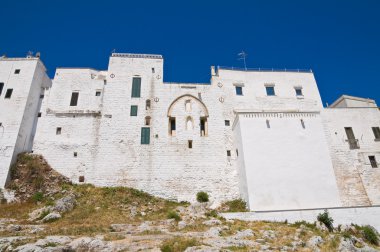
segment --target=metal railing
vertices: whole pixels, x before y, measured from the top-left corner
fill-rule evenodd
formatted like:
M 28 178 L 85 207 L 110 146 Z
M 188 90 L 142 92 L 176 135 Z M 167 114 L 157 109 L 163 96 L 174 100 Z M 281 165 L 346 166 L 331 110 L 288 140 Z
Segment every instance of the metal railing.
M 359 149 L 360 147 L 358 142 L 360 141 L 357 139 L 347 139 L 346 142 L 348 142 L 350 150 L 351 149 Z
M 312 73 L 312 69 L 284 69 L 266 68 L 249 68 L 231 67 L 221 66 L 217 66 L 217 69 L 228 70 L 247 71 L 251 71 L 270 72 L 297 72 Z

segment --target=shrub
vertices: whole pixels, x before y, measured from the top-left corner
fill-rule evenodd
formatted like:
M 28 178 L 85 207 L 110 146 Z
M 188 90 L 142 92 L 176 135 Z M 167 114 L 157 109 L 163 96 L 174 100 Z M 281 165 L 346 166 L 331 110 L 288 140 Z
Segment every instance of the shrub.
M 32 201 L 36 203 L 42 201 L 44 197 L 43 193 L 41 192 L 37 192 L 32 196 L 31 200 L 32 198 Z
M 199 245 L 199 244 L 196 239 L 191 239 L 179 237 L 176 237 L 169 240 L 164 241 L 162 245 L 161 246 L 161 251 L 164 252 L 171 252 L 184 251 L 187 249 L 186 248 L 195 246 Z
M 227 206 L 229 212 L 247 212 L 248 210 L 248 208 L 246 202 L 242 199 L 236 199 L 234 200 L 228 201 L 223 203 L 223 205 Z
M 181 219 L 181 218 L 178 214 L 177 212 L 173 211 L 169 211 L 167 214 L 167 218 L 170 219 L 175 219 L 176 221 L 180 221 Z
M 328 211 L 326 210 L 325 209 L 324 213 L 322 213 L 317 216 L 317 220 L 324 224 L 328 229 L 331 233 L 333 230 L 333 220 L 329 215 Z
M 196 197 L 198 202 L 202 203 L 204 202 L 208 202 L 209 200 L 209 196 L 206 192 L 202 191 L 201 191 L 197 193 Z
M 370 226 L 363 226 L 362 229 L 364 238 L 370 243 L 374 245 L 379 245 L 379 239 L 377 235 L 375 230 Z
M 212 210 L 207 212 L 204 214 L 208 217 L 212 217 L 217 218 L 218 216 L 218 214 L 216 210 Z

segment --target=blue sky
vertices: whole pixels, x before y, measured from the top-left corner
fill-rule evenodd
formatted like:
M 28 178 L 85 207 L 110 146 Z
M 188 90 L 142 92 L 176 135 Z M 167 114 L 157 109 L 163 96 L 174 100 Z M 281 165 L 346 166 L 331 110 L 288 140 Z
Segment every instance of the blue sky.
M 300 68 L 313 69 L 324 102 L 332 102 L 342 94 L 373 98 L 380 103 L 380 26 L 380 0 L 339 1 L 335 0 L 302 1 L 298 0 L 224 1 L 125 1 L 33 0 L 0 0 L 1 21 L 0 26 L 0 54 L 6 54 L 10 57 L 25 56 L 28 51 L 39 52 L 52 77 L 56 67 L 91 67 L 97 69 L 106 69 L 111 51 L 162 54 L 165 60 L 164 81 L 209 82 L 211 65 L 243 67 L 242 62 L 237 60 L 237 55 L 242 49 L 248 54 L 247 66 L 253 68 Z

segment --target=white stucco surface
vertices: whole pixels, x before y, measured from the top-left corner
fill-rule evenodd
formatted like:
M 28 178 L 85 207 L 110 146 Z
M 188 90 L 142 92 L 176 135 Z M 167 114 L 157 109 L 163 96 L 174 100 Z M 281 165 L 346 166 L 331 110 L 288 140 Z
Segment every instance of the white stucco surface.
M 372 127 L 380 127 L 380 114 L 374 100 L 343 96 L 329 108 L 323 107 L 313 72 L 285 71 L 247 71 L 212 68 L 210 83 L 164 83 L 163 60 L 161 55 L 113 54 L 110 58 L 108 68 L 103 71 L 86 68 L 57 68 L 52 85 L 40 60 L 36 58 L 0 60 L 0 79 L 5 85 L 0 101 L 1 106 L 8 109 L 0 110 L 0 186 L 4 187 L 10 165 L 20 151 L 31 151 L 43 155 L 54 169 L 78 183 L 80 179 L 98 186 L 127 186 L 143 190 L 157 196 L 180 201 L 195 201 L 195 194 L 200 191 L 207 191 L 215 206 L 221 202 L 241 197 L 247 201 L 251 210 L 280 210 L 350 206 L 368 206 L 380 203 L 380 180 L 379 169 L 370 167 L 368 156 L 374 156 L 379 160 L 380 142 L 374 139 Z M 352 127 L 361 149 L 350 150 L 345 139 L 344 127 Z M 141 78 L 141 91 L 139 97 L 132 97 L 132 78 Z M 149 130 L 149 144 L 142 143 L 142 129 Z M 3 99 L 8 87 L 15 87 L 12 99 Z M 70 106 L 72 92 L 79 93 L 77 105 Z M 131 106 L 137 106 L 137 116 L 131 115 Z M 13 75 L 14 68 L 21 68 L 21 75 Z M 267 95 L 267 87 L 274 88 L 274 95 Z M 170 120 L 175 120 L 175 132 L 170 129 Z M 237 93 L 236 86 L 243 90 L 241 95 Z M 296 94 L 296 90 L 302 90 L 302 95 Z

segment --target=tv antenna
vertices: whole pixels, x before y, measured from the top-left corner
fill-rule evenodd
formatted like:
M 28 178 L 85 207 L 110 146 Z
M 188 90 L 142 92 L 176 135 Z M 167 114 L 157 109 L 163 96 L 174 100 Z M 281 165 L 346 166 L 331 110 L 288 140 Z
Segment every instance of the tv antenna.
M 244 64 L 244 67 L 246 71 L 247 69 L 246 64 L 246 60 L 247 54 L 242 50 L 239 54 L 238 52 L 239 59 L 237 60 L 243 60 Z

